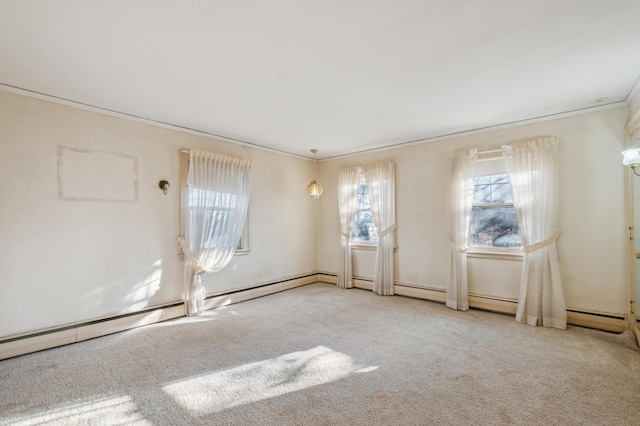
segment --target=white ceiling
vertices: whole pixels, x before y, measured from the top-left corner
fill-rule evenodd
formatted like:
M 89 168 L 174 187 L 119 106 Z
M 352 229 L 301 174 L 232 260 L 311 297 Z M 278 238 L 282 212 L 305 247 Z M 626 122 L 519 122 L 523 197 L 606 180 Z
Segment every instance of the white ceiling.
M 0 0 L 0 84 L 159 122 L 166 123 L 298 155 L 310 156 L 309 149 L 319 148 L 319 159 L 568 112 L 627 102 L 640 76 L 640 0 L 361 0 Z

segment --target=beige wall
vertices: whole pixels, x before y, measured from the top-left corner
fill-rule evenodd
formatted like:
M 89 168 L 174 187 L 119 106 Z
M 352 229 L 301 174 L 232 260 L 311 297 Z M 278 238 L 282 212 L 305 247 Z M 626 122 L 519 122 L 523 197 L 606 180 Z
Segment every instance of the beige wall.
M 315 231 L 317 200 L 310 200 L 303 190 L 314 175 L 311 161 L 111 116 L 11 93 L 0 91 L 0 287 L 0 337 L 142 309 L 182 299 L 182 262 L 178 259 L 176 240 L 179 234 L 179 148 L 200 148 L 253 160 L 252 189 L 249 216 L 251 251 L 247 256 L 236 256 L 224 272 L 204 277 L 208 294 L 241 288 L 317 270 Z M 58 145 L 121 154 L 136 158 L 138 163 L 138 201 L 66 201 L 58 198 Z M 156 185 L 161 179 L 168 179 L 172 185 L 166 197 Z M 93 182 L 91 188 L 104 188 L 103 182 Z
M 603 111 L 454 138 L 321 162 L 320 174 L 325 190 L 320 207 L 319 269 L 336 274 L 338 262 L 339 232 L 336 189 L 338 168 L 385 160 L 396 163 L 397 223 L 396 282 L 436 289 L 445 289 L 449 244 L 449 190 L 452 151 L 465 147 L 492 148 L 520 139 L 542 135 L 552 135 L 560 138 L 561 186 L 560 226 L 563 232 L 557 243 L 567 308 L 587 311 L 624 315 L 627 307 L 627 285 L 625 279 L 624 169 L 620 162 L 620 152 L 623 148 L 626 107 Z M 480 259 L 471 259 L 470 264 L 470 292 L 509 299 L 517 298 L 521 262 Z M 355 275 L 371 278 L 374 252 L 357 250 L 354 254 Z
M 303 191 L 314 172 L 310 161 L 1 91 L 0 95 L 0 337 L 132 311 L 179 300 L 182 296 L 182 262 L 178 259 L 175 239 L 179 234 L 179 148 L 200 148 L 251 159 L 254 163 L 250 216 L 251 253 L 246 256 L 236 256 L 226 270 L 204 277 L 208 294 L 243 288 L 318 270 L 337 273 L 339 237 L 336 188 L 337 168 L 384 160 L 396 162 L 398 227 L 396 282 L 444 290 L 449 246 L 449 181 L 452 151 L 465 147 L 491 148 L 527 137 L 550 134 L 561 138 L 560 155 L 562 164 L 560 222 L 563 232 L 557 244 L 566 300 L 570 309 L 616 314 L 626 314 L 624 191 L 624 169 L 620 164 L 628 108 L 614 109 L 321 162 L 317 173 L 326 193 L 318 200 L 310 200 Z M 138 200 L 133 202 L 93 201 L 66 201 L 58 198 L 57 149 L 62 146 L 112 152 L 138 158 Z M 517 298 L 520 269 L 519 261 L 470 259 L 470 292 L 508 299 Z M 354 252 L 355 275 L 371 278 L 374 251 Z M 173 184 L 166 197 L 156 186 L 161 178 Z

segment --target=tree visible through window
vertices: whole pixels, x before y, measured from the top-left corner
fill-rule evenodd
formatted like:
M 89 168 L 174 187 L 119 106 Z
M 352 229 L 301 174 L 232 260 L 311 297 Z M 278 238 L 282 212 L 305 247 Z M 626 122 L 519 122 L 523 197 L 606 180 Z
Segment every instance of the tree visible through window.
M 474 195 L 470 221 L 470 246 L 507 248 L 512 247 L 521 247 L 522 242 L 519 233 L 519 229 L 507 173 L 487 176 L 475 177 Z
M 354 216 L 350 239 L 355 242 L 369 242 L 374 243 L 378 242 L 378 234 L 376 225 L 375 225 L 371 211 L 371 206 L 367 184 L 364 178 L 360 182 L 357 195 L 357 207 Z

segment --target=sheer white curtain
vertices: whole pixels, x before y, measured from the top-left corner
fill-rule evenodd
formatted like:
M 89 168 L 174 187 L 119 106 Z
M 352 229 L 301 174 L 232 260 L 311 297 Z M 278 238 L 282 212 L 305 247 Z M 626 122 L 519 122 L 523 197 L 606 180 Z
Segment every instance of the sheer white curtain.
M 553 137 L 543 137 L 503 146 L 503 151 L 505 158 L 523 246 L 523 267 L 516 320 L 526 324 L 549 326 L 562 329 L 566 329 L 567 317 L 556 249 L 556 241 L 561 231 L 557 228 L 559 203 L 558 182 L 559 173 L 557 159 L 558 140 Z
M 358 188 L 362 171 L 358 166 L 354 168 L 346 168 L 338 170 L 338 207 L 339 211 L 341 236 L 340 254 L 338 276 L 338 286 L 342 288 L 353 288 L 352 269 L 352 261 L 350 240 L 350 236 L 354 215 L 357 205 L 357 196 Z
M 467 262 L 466 253 L 469 237 L 469 228 L 474 189 L 474 176 L 477 153 L 477 149 L 465 149 L 454 152 L 453 163 L 451 205 L 452 210 L 450 240 L 450 251 L 446 293 L 446 306 L 455 309 L 465 311 L 469 309 L 468 300 Z
M 187 194 L 183 211 L 183 235 L 179 241 L 185 255 L 185 297 L 189 315 L 199 315 L 204 309 L 205 291 L 200 274 L 216 272 L 224 268 L 233 257 L 241 236 L 247 213 L 250 193 L 251 161 L 198 150 L 191 150 L 187 183 Z
M 394 295 L 394 255 L 395 235 L 393 231 L 397 228 L 395 210 L 395 193 L 394 164 L 387 162 L 364 166 L 364 171 L 370 198 L 372 215 L 378 231 L 379 238 L 376 253 L 374 272 L 373 291 L 380 295 Z

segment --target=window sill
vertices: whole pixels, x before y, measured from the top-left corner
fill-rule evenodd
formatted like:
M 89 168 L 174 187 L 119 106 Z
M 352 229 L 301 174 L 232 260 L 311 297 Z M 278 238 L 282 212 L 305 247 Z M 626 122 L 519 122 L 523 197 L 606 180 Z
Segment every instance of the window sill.
M 239 249 L 235 251 L 234 256 L 244 256 L 249 254 L 251 250 L 249 249 Z M 183 253 L 179 253 L 178 255 L 178 259 L 179 261 L 183 261 L 185 260 L 185 256 Z
M 467 258 L 490 259 L 507 260 L 522 261 L 523 253 L 518 249 L 491 249 L 487 248 L 479 249 L 474 247 L 467 250 Z
M 368 244 L 359 242 L 355 243 L 351 242 L 351 250 L 355 250 L 376 251 L 377 247 L 377 244 L 375 243 Z M 398 247 L 394 245 L 394 251 L 397 251 Z
M 356 243 L 351 242 L 351 249 L 354 250 L 368 250 L 375 251 L 377 248 L 377 244 L 373 243 L 369 244 L 363 243 L 360 242 Z

